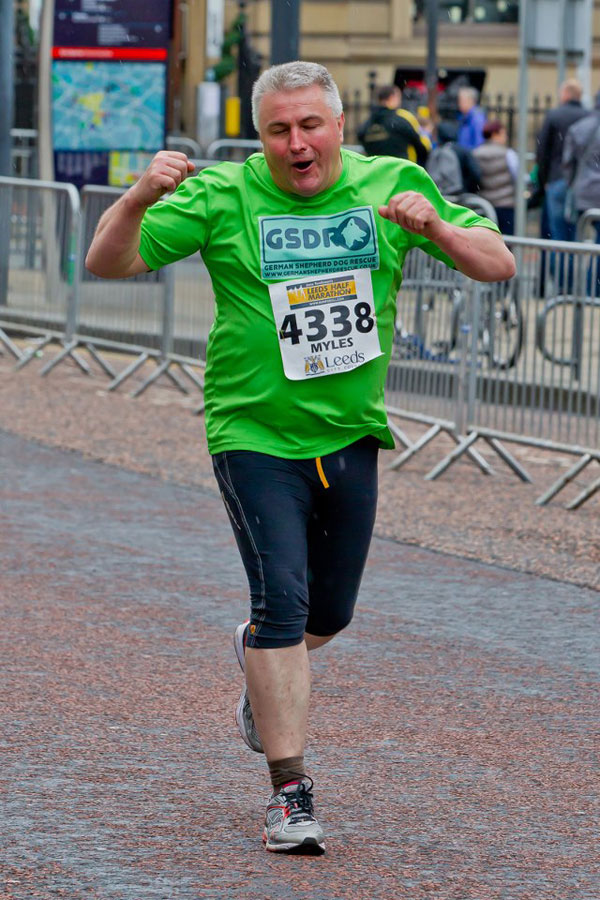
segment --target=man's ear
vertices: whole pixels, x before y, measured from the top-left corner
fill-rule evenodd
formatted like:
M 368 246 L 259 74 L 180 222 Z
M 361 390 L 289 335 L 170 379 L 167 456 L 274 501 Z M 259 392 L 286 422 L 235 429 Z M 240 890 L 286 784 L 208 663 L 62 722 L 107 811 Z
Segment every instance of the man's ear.
M 343 110 L 338 121 L 340 137 L 340 143 L 342 143 L 344 139 L 344 132 L 345 116 Z

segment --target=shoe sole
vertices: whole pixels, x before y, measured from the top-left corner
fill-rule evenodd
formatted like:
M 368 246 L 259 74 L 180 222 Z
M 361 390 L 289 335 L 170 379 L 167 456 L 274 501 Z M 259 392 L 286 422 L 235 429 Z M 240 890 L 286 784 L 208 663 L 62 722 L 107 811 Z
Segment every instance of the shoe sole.
M 245 629 L 248 622 L 247 621 L 237 626 L 235 630 L 233 639 L 235 652 L 240 666 L 243 672 L 245 673 L 244 635 Z
M 245 743 L 253 752 L 264 753 L 264 749 L 258 749 L 250 743 L 246 736 L 244 724 L 243 709 L 245 700 L 246 688 L 244 688 L 240 696 L 235 713 L 235 720 L 241 736 Z M 240 666 L 245 675 L 244 633 L 249 620 L 236 627 L 233 640 L 235 652 Z
M 306 855 L 322 855 L 325 851 L 325 846 L 324 842 L 319 842 L 314 838 L 306 838 L 299 844 L 294 842 L 282 843 L 270 843 L 265 833 L 263 833 L 263 842 L 267 851 L 274 852 L 281 852 L 289 854 Z
M 253 752 L 264 753 L 262 748 L 259 750 L 251 744 L 246 735 L 243 713 L 243 709 L 245 701 L 246 688 L 244 688 L 240 696 L 235 713 L 235 720 L 241 736 L 244 742 Z

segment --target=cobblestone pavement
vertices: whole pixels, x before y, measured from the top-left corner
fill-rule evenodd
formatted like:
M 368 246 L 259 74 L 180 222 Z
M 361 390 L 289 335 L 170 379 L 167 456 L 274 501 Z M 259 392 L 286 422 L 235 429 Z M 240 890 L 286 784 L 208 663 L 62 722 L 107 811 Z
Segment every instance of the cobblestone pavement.
M 597 731 L 599 710 L 598 592 L 582 587 L 375 538 L 357 615 L 349 631 L 314 657 L 314 708 L 307 761 L 315 782 L 316 811 L 327 833 L 327 854 L 320 858 L 281 857 L 265 853 L 260 843 L 261 819 L 269 790 L 263 760 L 242 744 L 232 718 L 242 679 L 230 644 L 233 628 L 245 611 L 243 575 L 220 499 L 205 487 L 179 485 L 0 432 L 1 481 L 0 784 L 0 900 L 181 900 L 245 898 L 256 900 L 423 900 L 599 900 Z
M 376 533 L 381 537 L 588 587 L 600 590 L 600 492 L 575 513 L 564 507 L 598 476 L 598 463 L 593 463 L 546 507 L 535 506 L 535 500 L 573 465 L 573 456 L 514 444 L 509 449 L 532 476 L 532 484 L 522 484 L 489 449 L 478 447 L 494 468 L 494 475 L 486 477 L 465 457 L 434 483 L 422 477 L 456 445 L 441 435 L 397 472 L 386 469 L 395 456 L 394 450 L 381 453 L 380 488 Z M 15 371 L 14 360 L 0 356 L 0 429 L 49 445 L 82 452 L 86 456 L 174 482 L 216 490 L 211 461 L 207 450 L 202 418 L 190 414 L 201 398 L 195 387 L 186 398 L 163 378 L 135 400 L 129 394 L 157 369 L 151 362 L 118 392 L 107 392 L 107 380 L 91 358 L 92 376 L 85 376 L 71 363 L 60 364 L 46 379 L 38 374 L 58 350 L 53 346 L 19 372 Z M 402 429 L 415 442 L 427 428 L 402 420 Z M 114 353 L 109 360 L 121 372 L 130 360 Z

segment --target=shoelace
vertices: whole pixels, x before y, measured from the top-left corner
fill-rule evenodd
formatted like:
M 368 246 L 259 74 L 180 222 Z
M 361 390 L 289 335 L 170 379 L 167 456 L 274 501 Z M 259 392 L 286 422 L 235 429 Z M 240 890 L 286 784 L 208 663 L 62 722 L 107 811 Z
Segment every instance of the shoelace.
M 296 823 L 314 819 L 313 795 L 312 794 L 313 780 L 305 776 L 310 783 L 308 788 L 304 782 L 300 782 L 294 792 L 285 792 L 286 801 L 291 811 L 289 817 L 291 823 Z

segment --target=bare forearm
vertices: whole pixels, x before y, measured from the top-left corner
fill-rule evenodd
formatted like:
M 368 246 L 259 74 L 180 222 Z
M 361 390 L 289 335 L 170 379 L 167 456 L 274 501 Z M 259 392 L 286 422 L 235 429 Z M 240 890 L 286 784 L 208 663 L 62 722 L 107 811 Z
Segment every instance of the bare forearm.
M 174 191 L 195 167 L 185 154 L 175 151 L 159 151 L 141 177 L 101 218 L 86 258 L 86 267 L 97 276 L 108 278 L 120 278 L 134 275 L 147 271 L 147 266 L 139 254 L 141 223 L 146 211 L 166 193 Z
M 515 273 L 515 264 L 513 256 L 498 233 L 484 227 L 465 228 L 451 225 L 442 221 L 434 234 L 430 235 L 430 239 L 453 260 L 458 270 L 469 277 L 482 282 L 494 282 L 511 278 Z
M 379 214 L 410 232 L 423 236 L 436 245 L 453 260 L 459 271 L 476 280 L 487 282 L 501 281 L 513 277 L 515 270 L 514 258 L 506 246 L 500 234 L 488 228 L 476 226 L 470 228 L 455 226 L 442 219 L 430 201 L 421 192 L 407 191 L 393 195 L 385 205 L 379 207 Z
M 130 276 L 139 268 L 137 263 L 140 238 L 140 225 L 147 207 L 137 204 L 129 191 L 102 215 L 86 258 L 86 266 L 92 273 L 104 278 L 117 278 Z

